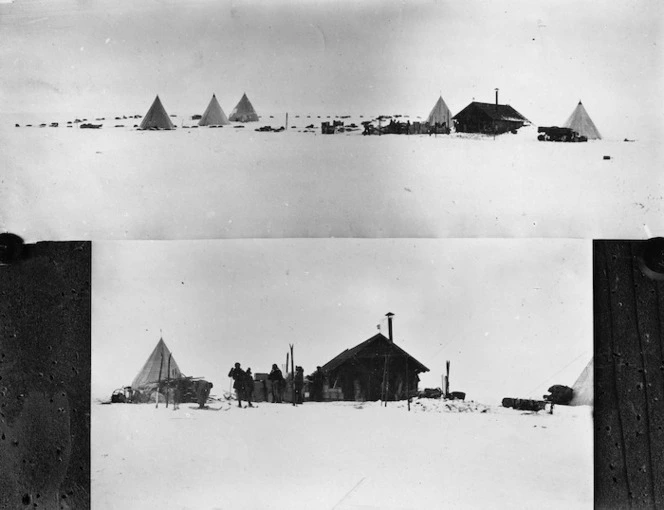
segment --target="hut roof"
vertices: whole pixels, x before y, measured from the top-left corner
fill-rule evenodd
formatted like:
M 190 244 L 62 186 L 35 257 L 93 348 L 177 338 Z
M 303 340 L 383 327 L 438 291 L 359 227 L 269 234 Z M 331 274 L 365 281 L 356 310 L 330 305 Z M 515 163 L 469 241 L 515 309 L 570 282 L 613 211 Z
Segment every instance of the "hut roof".
M 455 119 L 464 114 L 469 110 L 480 111 L 492 120 L 499 121 L 497 120 L 529 123 L 530 121 L 509 105 L 503 105 L 492 103 L 471 102 L 466 108 L 453 117 Z
M 354 358 L 368 357 L 364 351 L 379 344 L 384 344 L 393 351 L 390 355 L 402 356 L 407 357 L 410 363 L 421 372 L 428 372 L 429 369 L 398 346 L 380 333 L 379 333 L 350 349 L 347 349 L 337 356 L 321 367 L 325 371 L 330 371 L 334 370 L 346 362 Z

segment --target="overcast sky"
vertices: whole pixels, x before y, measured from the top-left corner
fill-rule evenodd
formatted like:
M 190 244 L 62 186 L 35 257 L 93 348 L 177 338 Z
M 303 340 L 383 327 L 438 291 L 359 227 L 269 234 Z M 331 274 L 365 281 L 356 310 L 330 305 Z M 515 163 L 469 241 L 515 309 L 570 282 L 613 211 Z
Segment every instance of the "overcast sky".
M 603 2 L 580 0 L 537 2 L 527 0 L 459 2 L 455 1 L 311 1 L 127 0 L 48 1 L 18 0 L 0 7 L 0 112 L 56 112 L 89 117 L 106 112 L 144 114 L 158 92 L 170 113 L 202 113 L 214 91 L 227 115 L 245 91 L 260 113 L 396 114 L 427 115 L 441 93 L 454 114 L 473 100 L 493 102 L 495 87 L 500 89 L 501 103 L 509 103 L 537 125 L 563 124 L 581 98 L 604 137 L 641 137 L 662 124 L 660 112 L 664 111 L 661 40 L 663 10 L 658 0 Z
M 290 342 L 295 345 L 295 361 L 308 373 L 343 351 L 374 335 L 386 312 L 394 312 L 394 340 L 432 371 L 422 376 L 421 387 L 439 387 L 446 360 L 451 360 L 451 390 L 466 391 L 471 399 L 492 403 L 505 396 L 540 397 L 553 382 L 571 385 L 592 356 L 592 295 L 591 242 L 562 240 L 403 240 L 302 239 L 298 240 L 243 240 L 176 242 L 131 241 L 94 243 L 93 250 L 92 392 L 95 398 L 108 398 L 113 389 L 130 384 L 157 343 L 161 333 L 184 374 L 207 377 L 219 391 L 229 389 L 227 373 L 236 360 L 256 373 L 269 371 L 272 363 L 284 363 Z

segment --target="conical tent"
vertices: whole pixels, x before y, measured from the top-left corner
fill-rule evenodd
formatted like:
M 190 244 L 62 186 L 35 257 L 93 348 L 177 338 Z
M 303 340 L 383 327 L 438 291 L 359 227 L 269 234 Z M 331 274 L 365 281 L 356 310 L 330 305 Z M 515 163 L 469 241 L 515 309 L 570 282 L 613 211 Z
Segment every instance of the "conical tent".
M 226 125 L 230 124 L 229 119 L 223 111 L 217 100 L 215 95 L 213 94 L 212 98 L 208 106 L 198 124 L 199 126 L 222 125 Z
M 140 126 L 140 129 L 154 129 L 173 130 L 174 126 L 164 108 L 160 100 L 158 95 L 157 95 L 152 105 L 144 117 Z
M 182 377 L 182 374 L 175 360 L 171 355 L 172 354 L 161 337 L 159 342 L 148 358 L 146 362 L 133 381 L 131 387 L 134 389 L 139 389 L 159 382 L 159 377 L 161 372 L 161 380 L 164 381 L 168 378 L 172 379 Z M 170 374 L 169 371 L 169 356 L 171 356 L 170 363 Z
M 450 127 L 451 113 L 449 109 L 441 96 L 436 103 L 428 117 L 427 122 L 431 125 L 437 124 L 442 125 L 444 124 L 445 126 Z
M 586 137 L 590 140 L 601 139 L 601 136 L 599 132 L 585 109 L 581 101 L 580 100 L 577 106 L 566 122 L 563 127 L 569 128 Z
M 251 122 L 259 120 L 258 116 L 247 96 L 245 92 L 237 105 L 232 112 L 230 116 L 230 121 L 237 122 Z
M 569 405 L 575 406 L 582 405 L 593 405 L 594 398 L 593 383 L 593 360 L 591 360 L 582 372 L 573 386 L 573 396 Z

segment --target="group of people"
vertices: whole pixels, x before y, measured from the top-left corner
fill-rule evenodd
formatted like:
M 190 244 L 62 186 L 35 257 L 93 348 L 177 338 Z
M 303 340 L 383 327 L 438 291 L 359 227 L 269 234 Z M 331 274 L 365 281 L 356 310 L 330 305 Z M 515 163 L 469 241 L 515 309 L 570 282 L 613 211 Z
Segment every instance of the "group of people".
M 243 370 L 240 363 L 235 363 L 235 365 L 228 374 L 234 381 L 233 386 L 235 390 L 238 402 L 238 406 L 242 408 L 242 400 L 246 401 L 248 407 L 253 407 L 252 402 L 253 398 L 254 384 L 253 375 L 250 368 Z M 275 403 L 282 403 L 284 392 L 286 388 L 286 380 L 283 375 L 282 371 L 278 368 L 277 364 L 273 364 L 267 379 L 271 384 L 272 401 Z M 302 404 L 304 400 L 304 395 L 303 393 L 305 381 L 304 372 L 302 366 L 296 366 L 294 376 L 291 374 L 288 378 L 292 378 L 293 386 L 293 399 L 296 404 Z M 324 376 L 320 365 L 314 374 L 307 378 L 311 383 L 312 387 L 312 399 L 318 401 L 323 401 L 323 394 Z M 263 388 L 264 393 L 264 399 L 268 401 L 267 388 L 264 382 Z

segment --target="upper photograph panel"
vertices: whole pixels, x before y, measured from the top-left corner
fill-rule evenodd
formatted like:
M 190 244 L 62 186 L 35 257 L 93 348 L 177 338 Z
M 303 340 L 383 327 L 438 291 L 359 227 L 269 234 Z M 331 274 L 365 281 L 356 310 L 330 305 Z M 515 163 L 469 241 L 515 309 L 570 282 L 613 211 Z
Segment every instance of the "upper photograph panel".
M 598 6 L 596 2 L 567 0 L 548 4 L 528 2 L 330 2 L 158 1 L 96 0 L 51 3 L 33 0 L 0 0 L 0 229 L 12 231 L 30 242 L 42 239 L 187 239 L 285 237 L 517 237 L 645 238 L 664 231 L 664 160 L 659 144 L 664 134 L 663 65 L 657 40 L 661 32 L 664 9 L 654 0 Z

